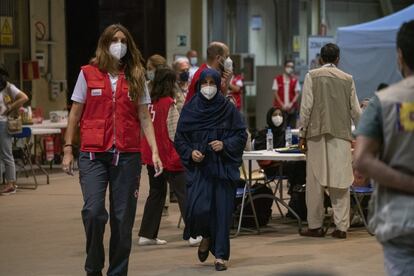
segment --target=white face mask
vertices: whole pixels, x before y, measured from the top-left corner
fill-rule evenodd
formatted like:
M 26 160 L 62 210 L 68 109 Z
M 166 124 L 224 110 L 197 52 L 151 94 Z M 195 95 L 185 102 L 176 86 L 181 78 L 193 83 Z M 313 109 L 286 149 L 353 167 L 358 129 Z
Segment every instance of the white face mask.
M 230 57 L 226 57 L 228 58 L 225 60 L 223 65 L 225 70 L 232 72 L 233 70 L 233 62 Z
M 275 126 L 278 127 L 283 123 L 283 117 L 279 115 L 275 116 L 272 116 L 272 121 Z
M 148 80 L 153 81 L 155 77 L 155 70 L 150 70 L 146 72 L 147 78 Z
M 206 87 L 202 87 L 200 91 L 203 96 L 209 100 L 211 99 L 216 95 L 217 91 L 217 87 L 215 86 L 204 86 Z
M 190 63 L 192 66 L 196 66 L 198 62 L 198 58 L 196 57 L 191 57 L 190 59 Z
M 123 57 L 124 57 L 127 51 L 127 45 L 121 42 L 112 42 L 109 48 L 109 52 L 110 52 L 112 56 L 119 60 Z
M 287 75 L 291 75 L 293 72 L 293 68 L 289 67 L 287 67 L 286 66 L 285 71 Z

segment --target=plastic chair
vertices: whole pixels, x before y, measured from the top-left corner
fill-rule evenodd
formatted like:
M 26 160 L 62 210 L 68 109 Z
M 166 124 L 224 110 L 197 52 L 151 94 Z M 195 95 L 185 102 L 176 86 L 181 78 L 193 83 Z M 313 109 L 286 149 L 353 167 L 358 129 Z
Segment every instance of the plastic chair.
M 23 127 L 21 133 L 15 134 L 11 136 L 14 138 L 13 151 L 13 156 L 15 160 L 16 165 L 20 165 L 18 166 L 25 172 L 26 178 L 30 177 L 26 168 L 26 165 L 29 165 L 31 174 L 34 180 L 34 185 L 31 189 L 37 189 L 38 184 L 31 159 L 31 147 L 32 145 L 30 141 L 31 135 L 31 129 L 28 127 Z M 20 139 L 23 145 L 18 147 L 19 141 Z M 18 187 L 23 187 L 20 183 Z
M 354 205 L 351 204 L 352 215 L 353 214 L 358 213 L 361 218 L 366 229 L 369 234 L 373 236 L 374 235 L 369 228 L 364 212 L 362 205 L 362 201 L 367 198 L 369 199 L 371 196 L 373 192 L 373 188 L 370 183 L 368 186 L 361 186 L 363 187 L 355 186 L 351 186 L 350 190 L 352 198 L 354 199 L 355 203 Z
M 32 189 L 37 189 L 38 184 L 36 176 L 31 159 L 31 149 L 33 145 L 31 141 L 32 132 L 30 127 L 23 127 L 21 133 L 15 134 L 11 136 L 14 138 L 13 155 L 16 163 L 24 172 L 27 178 L 29 175 L 28 171 L 25 166 L 29 164 L 31 176 L 34 178 L 34 183 L 33 187 L 29 187 Z M 39 169 L 46 175 L 47 179 L 47 184 L 49 184 L 49 176 L 47 172 L 37 163 L 36 164 Z M 26 187 L 31 185 L 25 185 L 19 184 L 19 187 L 23 188 L 30 188 Z

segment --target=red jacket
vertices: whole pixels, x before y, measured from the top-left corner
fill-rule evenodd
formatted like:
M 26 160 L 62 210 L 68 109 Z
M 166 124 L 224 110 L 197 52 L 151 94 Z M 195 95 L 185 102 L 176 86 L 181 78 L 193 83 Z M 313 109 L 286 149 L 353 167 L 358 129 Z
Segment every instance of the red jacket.
M 180 158 L 175 149 L 173 142 L 169 138 L 167 124 L 168 113 L 170 108 L 174 101 L 171 97 L 164 97 L 150 104 L 148 107 L 152 118 L 156 140 L 160 158 L 164 167 L 168 171 L 172 172 L 181 171 L 185 171 L 181 163 Z M 141 140 L 142 158 L 142 163 L 153 166 L 152 157 L 152 153 L 149 145 L 145 137 Z
M 281 102 L 284 103 L 284 89 L 285 89 L 284 85 L 283 74 L 276 76 L 275 79 L 277 81 L 278 89 L 277 93 Z M 298 81 L 295 77 L 291 77 L 290 79 L 289 92 L 289 98 L 290 102 L 292 102 L 296 94 L 295 87 L 296 89 L 297 81 Z M 277 108 L 282 108 L 282 107 L 276 99 L 275 97 L 274 99 L 273 106 Z M 293 104 L 292 109 L 297 109 L 298 107 L 297 100 L 294 105 Z
M 110 80 L 108 74 L 99 70 L 96 66 L 90 65 L 81 67 L 87 83 L 87 95 L 80 123 L 81 141 L 81 150 L 88 152 L 104 152 L 110 149 L 114 145 L 121 152 L 140 152 L 140 126 L 137 111 L 137 104 L 130 100 L 128 93 L 128 85 L 123 72 L 119 73 L 115 95 L 113 95 Z

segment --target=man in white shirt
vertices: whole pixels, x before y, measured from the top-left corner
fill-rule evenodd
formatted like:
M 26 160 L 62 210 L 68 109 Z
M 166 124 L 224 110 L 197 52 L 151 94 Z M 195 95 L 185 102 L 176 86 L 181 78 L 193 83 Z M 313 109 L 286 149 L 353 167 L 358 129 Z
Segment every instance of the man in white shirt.
M 193 50 L 191 50 L 187 52 L 187 57 L 189 62 L 191 66 L 189 70 L 189 83 L 191 82 L 192 78 L 197 70 L 198 70 L 199 66 L 198 65 L 198 56 L 197 51 Z

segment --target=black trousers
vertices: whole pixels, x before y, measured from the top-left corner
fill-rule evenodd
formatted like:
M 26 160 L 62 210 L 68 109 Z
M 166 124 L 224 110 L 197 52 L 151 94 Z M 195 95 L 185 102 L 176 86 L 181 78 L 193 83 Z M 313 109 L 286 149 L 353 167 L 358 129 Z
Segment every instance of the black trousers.
M 139 185 L 139 179 L 141 170 L 140 153 L 120 153 L 118 165 L 112 164 L 114 157 L 112 153 L 95 153 L 95 160 L 90 160 L 89 153 L 84 152 L 80 152 L 79 159 L 80 183 L 83 195 L 84 203 L 82 211 L 82 215 L 86 236 L 86 251 L 87 255 L 85 265 L 85 270 L 89 273 L 99 272 L 104 268 L 105 255 L 103 241 L 105 226 L 108 220 L 108 213 L 105 207 L 105 203 L 106 191 L 109 183 L 110 219 L 111 233 L 109 251 L 109 266 L 107 275 L 127 275 L 129 258 L 131 248 L 132 232 L 136 211 L 137 200 L 134 194 Z
M 170 189 L 174 192 L 177 197 L 180 211 L 183 218 L 185 218 L 185 214 L 186 180 L 185 172 L 172 172 L 164 170 L 162 174 L 157 177 L 154 177 L 155 173 L 154 167 L 147 165 L 147 169 L 149 178 L 149 182 L 150 188 L 148 197 L 146 201 L 143 215 L 140 230 L 138 235 L 145 238 L 154 239 L 158 237 L 158 235 L 163 209 L 165 203 L 167 188 L 167 181 L 170 185 Z
M 286 122 L 287 123 L 286 126 L 290 126 L 292 129 L 296 128 L 297 115 L 297 111 L 295 110 L 293 111 L 291 112 L 293 113 L 287 113 Z

